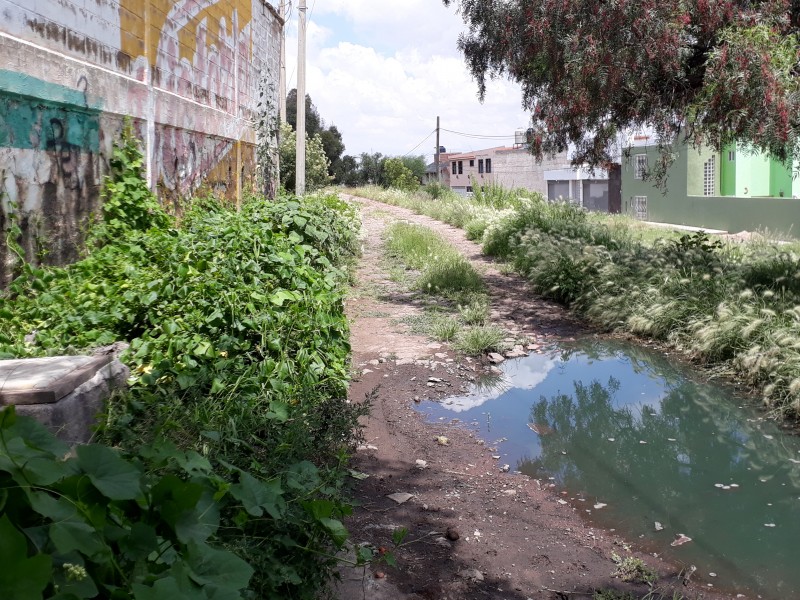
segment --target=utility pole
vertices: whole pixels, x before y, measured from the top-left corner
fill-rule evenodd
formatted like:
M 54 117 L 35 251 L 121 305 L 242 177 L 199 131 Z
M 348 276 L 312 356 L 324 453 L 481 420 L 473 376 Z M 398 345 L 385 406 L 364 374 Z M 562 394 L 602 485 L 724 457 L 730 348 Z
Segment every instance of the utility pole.
M 305 193 L 306 181 L 306 124 L 305 120 L 306 106 L 306 78 L 306 0 L 300 0 L 298 10 L 298 54 L 297 77 L 297 115 L 296 138 L 296 195 L 300 196 Z
M 285 35 L 286 31 L 287 7 L 286 0 L 280 0 L 279 9 L 279 14 L 283 21 L 283 25 L 281 33 L 280 46 L 279 86 L 279 117 L 281 125 L 287 121 L 287 116 L 286 97 L 287 93 L 286 86 L 286 43 Z
M 440 118 L 441 117 L 437 116 L 436 135 L 436 144 L 435 163 L 437 183 L 441 183 L 440 160 Z

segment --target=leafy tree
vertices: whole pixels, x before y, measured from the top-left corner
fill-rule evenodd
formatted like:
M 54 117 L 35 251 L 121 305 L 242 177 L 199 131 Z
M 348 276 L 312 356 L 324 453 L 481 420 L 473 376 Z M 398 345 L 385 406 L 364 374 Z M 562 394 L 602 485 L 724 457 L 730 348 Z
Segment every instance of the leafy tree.
M 329 184 L 331 179 L 328 173 L 329 163 L 324 151 L 320 135 L 318 134 L 312 137 L 306 136 L 306 187 L 308 191 L 321 188 Z M 287 123 L 281 126 L 279 151 L 280 155 L 280 177 L 281 185 L 287 190 L 293 191 L 295 187 L 296 159 L 296 133 Z
M 599 165 L 610 159 L 608 148 L 624 128 L 653 127 L 662 145 L 662 167 L 670 162 L 669 145 L 681 136 L 692 143 L 707 143 L 718 149 L 737 139 L 786 161 L 800 149 L 800 98 L 798 80 L 798 32 L 800 28 L 800 0 L 554 0 L 443 0 L 445 5 L 457 5 L 470 29 L 459 38 L 459 46 L 478 85 L 481 99 L 486 95 L 486 80 L 505 75 L 522 85 L 524 107 L 532 112 L 532 152 L 538 156 L 575 147 L 575 161 Z
M 356 186 L 361 184 L 358 160 L 354 157 L 349 155 L 345 155 L 335 164 L 330 167 L 333 169 L 334 182 L 349 186 Z
M 338 164 L 345 149 L 341 134 L 335 125 L 326 126 L 310 96 L 306 94 L 306 133 L 311 139 L 318 134 L 321 138 L 324 151 L 329 163 L 329 175 L 336 177 L 336 173 L 341 171 Z M 287 96 L 287 121 L 291 126 L 292 130 L 296 131 L 297 117 L 297 89 L 292 89 Z M 343 182 L 336 179 L 337 183 Z
M 384 167 L 384 157 L 380 152 L 372 154 L 366 153 L 361 153 L 359 163 L 360 179 L 362 184 L 384 185 L 385 180 L 383 171 Z
M 384 174 L 386 186 L 410 191 L 415 190 L 419 187 L 419 181 L 411 170 L 406 166 L 401 158 L 387 158 L 384 163 Z
M 311 97 L 307 93 L 306 98 L 306 109 L 305 114 L 306 130 L 306 134 L 312 137 L 324 128 L 324 122 L 320 116 L 316 107 L 313 103 Z M 292 130 L 296 131 L 297 127 L 297 90 L 292 88 L 287 95 L 286 104 L 287 110 L 286 115 L 287 121 L 291 126 Z
M 342 140 L 342 136 L 338 129 L 334 124 L 329 127 L 319 132 L 323 146 L 324 151 L 330 163 L 329 174 L 336 178 L 336 173 L 341 171 L 339 165 L 345 146 Z M 336 179 L 337 183 L 342 182 Z
M 405 167 L 411 171 L 418 183 L 421 183 L 425 176 L 425 173 L 427 166 L 424 156 L 420 155 L 421 156 L 409 156 L 399 157 Z

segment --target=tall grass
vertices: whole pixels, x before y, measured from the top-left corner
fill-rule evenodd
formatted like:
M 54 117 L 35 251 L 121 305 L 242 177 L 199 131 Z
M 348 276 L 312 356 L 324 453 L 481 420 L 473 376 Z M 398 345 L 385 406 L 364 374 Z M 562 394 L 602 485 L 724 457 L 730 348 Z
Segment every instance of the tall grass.
M 506 260 L 544 296 L 566 304 L 603 329 L 624 331 L 668 342 L 701 362 L 720 367 L 760 390 L 767 405 L 794 416 L 800 416 L 800 244 L 774 244 L 761 238 L 750 242 L 723 242 L 701 234 L 688 235 L 647 227 L 627 217 L 591 214 L 572 204 L 546 202 L 540 195 L 514 196 L 512 209 L 510 195 L 498 189 L 482 189 L 473 199 L 445 197 L 434 200 L 421 194 L 414 197 L 374 193 L 374 199 L 409 208 L 466 229 L 470 237 L 482 241 L 484 253 Z
M 459 228 L 464 228 L 469 224 L 475 235 L 474 239 L 480 241 L 484 232 L 491 224 L 507 215 L 513 213 L 514 209 L 509 205 L 498 209 L 491 206 L 480 204 L 476 200 L 458 195 L 447 188 L 443 190 L 437 187 L 434 196 L 423 190 L 412 193 L 403 192 L 391 189 L 386 189 L 376 186 L 367 186 L 361 188 L 348 190 L 348 192 L 384 203 L 409 209 L 419 214 L 424 214 L 438 220 Z
M 453 299 L 468 297 L 482 293 L 485 287 L 483 280 L 471 264 L 454 248 L 446 241 L 430 229 L 423 226 L 399 222 L 389 228 L 386 247 L 389 254 L 398 258 L 410 268 L 421 272 L 415 283 L 417 288 L 427 293 L 438 295 Z

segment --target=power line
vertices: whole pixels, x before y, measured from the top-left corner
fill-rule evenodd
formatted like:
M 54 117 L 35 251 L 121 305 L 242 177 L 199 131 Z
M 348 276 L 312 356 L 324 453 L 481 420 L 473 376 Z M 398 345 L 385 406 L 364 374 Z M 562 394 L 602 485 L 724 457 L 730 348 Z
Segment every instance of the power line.
M 477 139 L 513 139 L 516 137 L 513 135 L 485 135 L 460 132 L 443 128 L 442 130 L 459 136 Z
M 418 148 L 433 135 L 436 131 L 436 129 L 434 129 L 419 143 L 413 148 L 405 154 L 402 156 L 407 156 L 413 152 Z

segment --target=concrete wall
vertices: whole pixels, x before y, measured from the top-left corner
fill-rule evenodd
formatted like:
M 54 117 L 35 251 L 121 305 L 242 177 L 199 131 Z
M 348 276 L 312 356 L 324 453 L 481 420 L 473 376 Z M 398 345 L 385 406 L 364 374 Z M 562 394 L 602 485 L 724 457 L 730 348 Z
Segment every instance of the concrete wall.
M 651 221 L 724 230 L 732 232 L 761 230 L 766 229 L 785 237 L 800 238 L 800 199 L 768 197 L 702 196 L 702 164 L 709 154 L 690 149 L 679 154 L 670 170 L 666 190 L 658 188 L 650 181 L 633 179 L 634 155 L 645 152 L 649 155 L 652 166 L 658 151 L 655 147 L 632 148 L 632 158 L 622 163 L 622 211 L 633 216 L 635 208 L 633 198 L 637 196 L 647 197 L 647 220 Z M 737 178 L 742 164 L 737 153 Z M 699 188 L 700 194 L 692 193 Z M 693 176 L 690 182 L 689 171 Z
M 98 212 L 103 178 L 107 172 L 110 153 L 125 116 L 131 117 L 145 146 L 148 182 L 167 201 L 177 202 L 204 183 L 233 199 L 255 173 L 255 124 L 262 74 L 273 78 L 272 105 L 277 108 L 277 79 L 282 22 L 267 0 L 34 0 L 0 0 L 0 152 L 0 230 L 6 232 L 12 210 L 24 230 L 20 241 L 30 259 L 57 264 L 77 259 L 82 232 L 89 214 Z M 0 287 L 6 283 L 12 259 L 3 234 L 0 238 Z
M 527 149 L 497 150 L 494 160 L 494 181 L 501 184 L 507 188 L 522 188 L 540 193 L 546 198 L 548 191 L 544 171 L 569 167 L 570 161 L 565 152 L 554 157 L 544 157 L 541 163 L 537 162 Z
M 800 238 L 800 199 L 766 197 L 762 198 L 685 196 L 669 198 L 658 194 L 648 197 L 648 220 L 658 222 L 704 227 L 732 232 L 762 230 L 766 229 L 782 238 L 789 239 Z

